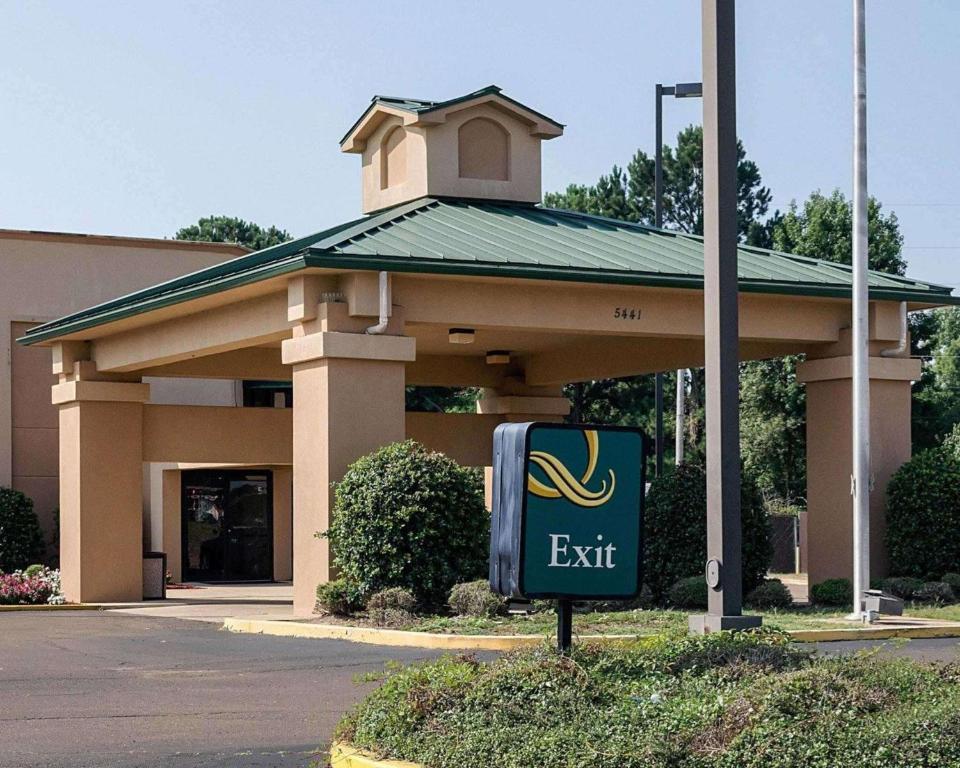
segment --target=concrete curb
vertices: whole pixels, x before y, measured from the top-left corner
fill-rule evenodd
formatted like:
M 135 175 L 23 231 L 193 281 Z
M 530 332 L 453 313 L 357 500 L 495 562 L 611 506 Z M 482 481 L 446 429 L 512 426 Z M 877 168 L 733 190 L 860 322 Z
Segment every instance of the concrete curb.
M 284 620 L 267 620 L 228 618 L 223 623 L 224 629 L 232 632 L 315 639 L 338 639 L 367 644 L 410 647 L 438 650 L 464 650 L 507 651 L 540 645 L 550 637 L 543 635 L 456 635 L 337 625 L 316 624 Z M 960 637 L 960 623 L 902 627 L 872 627 L 841 629 L 797 630 L 786 633 L 796 642 L 807 643 L 838 641 L 860 641 L 890 639 L 920 639 Z M 636 639 L 645 635 L 582 635 L 577 638 L 584 641 L 617 642 Z
M 379 760 L 369 753 L 344 743 L 334 742 L 330 749 L 330 764 L 332 768 L 422 768 L 419 764 L 405 761 Z
M 30 604 L 28 605 L 0 605 L 0 612 L 41 611 L 78 611 L 101 610 L 103 606 L 96 604 L 64 604 L 60 605 L 40 604 Z
M 540 645 L 549 638 L 543 635 L 466 635 L 444 634 L 339 625 L 316 624 L 283 620 L 265 620 L 234 618 L 226 618 L 223 625 L 226 630 L 239 633 L 253 633 L 277 636 L 318 639 L 340 639 L 360 643 L 387 646 L 396 646 L 443 650 L 472 650 L 505 651 Z M 634 635 L 603 636 L 611 641 L 633 639 Z M 600 636 L 581 636 L 581 639 L 596 639 Z
M 788 633 L 794 641 L 806 643 L 837 641 L 858 641 L 892 639 L 922 639 L 945 638 L 960 638 L 960 624 L 936 624 L 919 626 L 883 627 L 867 626 L 862 628 L 811 630 L 795 630 Z

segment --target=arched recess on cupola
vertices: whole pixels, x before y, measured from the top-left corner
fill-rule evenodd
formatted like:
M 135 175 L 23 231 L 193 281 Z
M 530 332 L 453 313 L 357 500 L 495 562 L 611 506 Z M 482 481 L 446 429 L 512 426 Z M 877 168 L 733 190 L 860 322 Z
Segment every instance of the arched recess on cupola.
M 397 125 L 385 133 L 381 143 L 380 157 L 381 173 L 381 189 L 386 189 L 391 186 L 395 186 L 404 182 L 407 175 L 407 157 L 405 137 L 406 137 L 404 127 Z
M 476 117 L 465 122 L 459 128 L 458 139 L 459 177 L 488 180 L 509 181 L 510 149 L 510 134 L 498 121 L 485 117 Z

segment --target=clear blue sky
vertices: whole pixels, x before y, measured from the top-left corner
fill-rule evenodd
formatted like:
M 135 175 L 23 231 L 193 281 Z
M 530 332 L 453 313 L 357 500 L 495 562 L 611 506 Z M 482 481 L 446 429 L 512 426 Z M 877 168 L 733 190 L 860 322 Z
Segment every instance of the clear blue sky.
M 443 99 L 491 84 L 568 125 L 565 137 L 544 144 L 544 188 L 552 191 L 572 182 L 591 183 L 614 163 L 625 163 L 637 146 L 653 150 L 653 84 L 700 79 L 699 1 L 585 3 L 580 0 L 541 2 L 238 2 L 5 2 L 0 9 L 0 227 L 165 237 L 211 212 L 235 215 L 303 235 L 359 215 L 359 158 L 339 153 L 337 142 L 375 93 Z M 870 191 L 901 218 L 911 276 L 960 286 L 960 101 L 958 97 L 960 2 L 867 0 Z M 851 2 L 845 0 L 739 0 L 738 5 L 738 128 L 750 156 L 756 160 L 779 208 L 818 189 L 851 191 Z M 699 100 L 667 102 L 665 136 L 700 118 Z

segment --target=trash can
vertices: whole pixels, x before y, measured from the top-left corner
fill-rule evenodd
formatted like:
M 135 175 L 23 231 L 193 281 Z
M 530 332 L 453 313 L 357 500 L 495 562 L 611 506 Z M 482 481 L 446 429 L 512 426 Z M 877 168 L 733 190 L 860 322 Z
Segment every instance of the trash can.
M 166 552 L 145 552 L 143 556 L 143 600 L 160 600 L 165 599 L 166 585 L 167 559 Z

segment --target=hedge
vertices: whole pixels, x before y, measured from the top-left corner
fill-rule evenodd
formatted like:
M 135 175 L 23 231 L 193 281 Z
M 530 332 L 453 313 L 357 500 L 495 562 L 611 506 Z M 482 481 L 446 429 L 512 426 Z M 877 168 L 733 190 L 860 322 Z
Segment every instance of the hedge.
M 946 573 L 957 570 L 960 565 L 960 536 L 954 535 L 960 528 L 960 458 L 951 450 L 939 446 L 917 454 L 894 474 L 887 487 L 887 531 L 886 538 L 891 570 L 897 575 L 916 577 L 928 581 L 939 579 Z
M 706 558 L 706 478 L 702 468 L 693 464 L 682 464 L 654 480 L 648 493 L 644 529 L 644 578 L 658 603 L 664 603 L 672 586 L 678 581 L 696 574 L 703 574 Z M 763 582 L 772 554 L 772 547 L 769 522 L 759 490 L 749 476 L 743 475 L 741 486 L 742 561 L 743 593 L 747 594 Z
M 41 559 L 45 548 L 41 529 L 30 498 L 18 491 L 5 487 L 0 487 L 0 572 L 10 572 L 25 568 Z
M 960 666 L 935 667 L 908 660 L 868 656 L 815 657 L 793 648 L 784 636 L 773 633 L 716 633 L 705 637 L 651 638 L 613 646 L 575 644 L 571 658 L 561 657 L 545 646 L 481 662 L 470 656 L 449 657 L 396 671 L 340 724 L 335 737 L 388 759 L 412 761 L 433 768 L 488 768 L 492 766 L 539 766 L 553 768 L 587 765 L 603 768 L 865 768 L 919 768 L 960 765 Z

